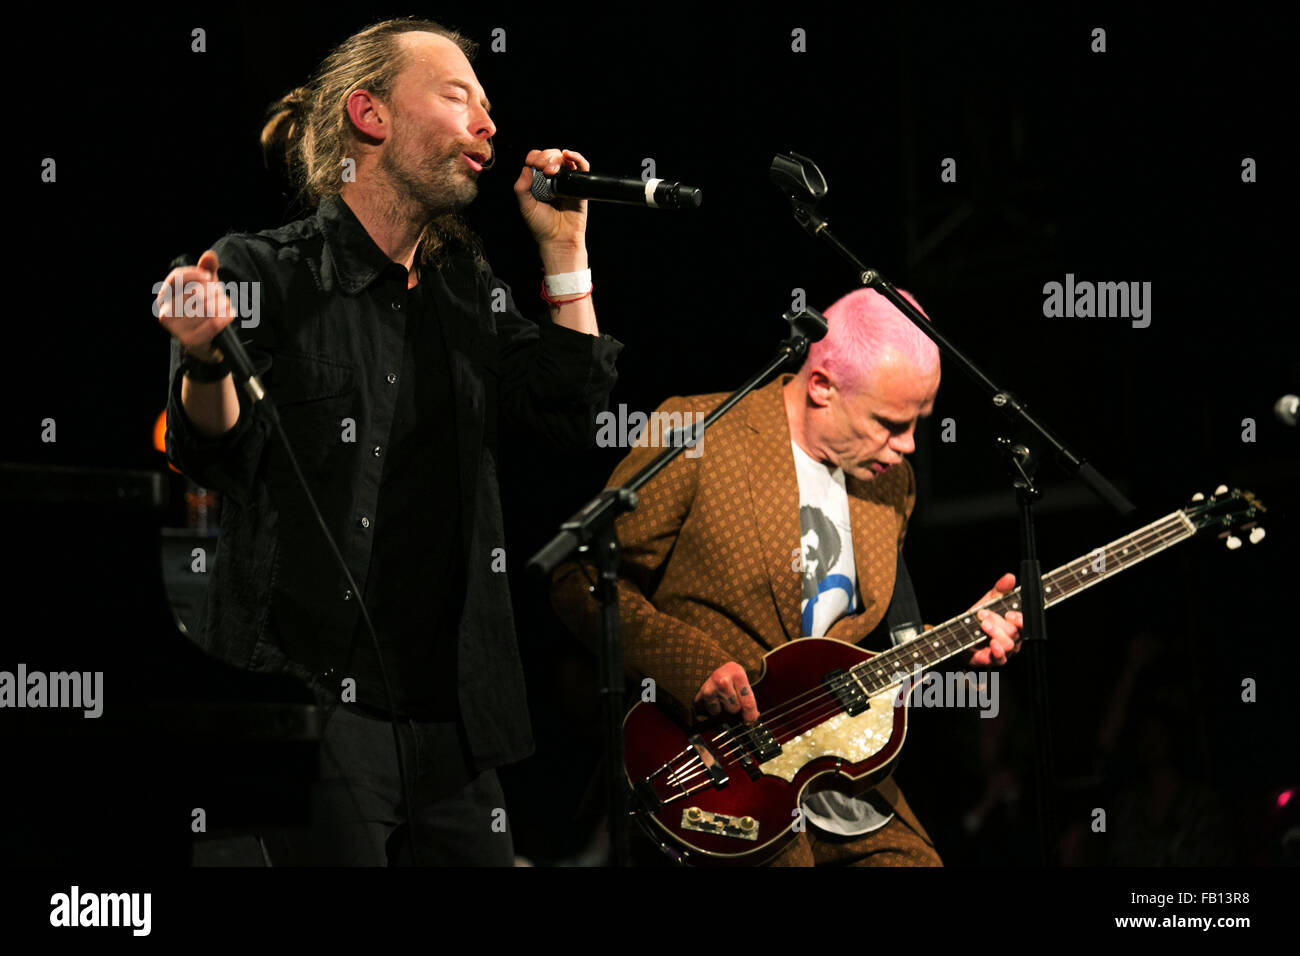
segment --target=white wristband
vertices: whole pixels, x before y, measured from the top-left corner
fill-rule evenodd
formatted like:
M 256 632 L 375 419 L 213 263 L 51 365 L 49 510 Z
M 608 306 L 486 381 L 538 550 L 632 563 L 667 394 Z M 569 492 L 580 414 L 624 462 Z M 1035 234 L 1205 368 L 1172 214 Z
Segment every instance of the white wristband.
M 578 271 L 544 276 L 544 282 L 548 295 L 553 297 L 580 294 L 585 294 L 593 288 L 590 268 Z

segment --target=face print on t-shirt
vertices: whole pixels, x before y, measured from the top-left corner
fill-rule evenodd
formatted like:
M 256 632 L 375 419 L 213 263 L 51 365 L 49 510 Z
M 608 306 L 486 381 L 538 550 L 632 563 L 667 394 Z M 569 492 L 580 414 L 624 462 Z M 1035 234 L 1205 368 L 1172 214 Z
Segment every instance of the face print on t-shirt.
M 800 492 L 800 527 L 803 574 L 801 602 L 801 625 L 804 636 L 821 637 L 838 620 L 846 614 L 856 613 L 862 601 L 856 595 L 856 576 L 851 523 L 843 471 L 814 460 L 792 440 L 791 444 Z
M 841 570 L 842 538 L 835 525 L 821 509 L 815 506 L 805 505 L 800 508 L 804 573 L 802 584 L 802 621 L 804 634 L 818 636 L 824 634 L 829 625 L 845 614 L 853 611 L 854 582 Z

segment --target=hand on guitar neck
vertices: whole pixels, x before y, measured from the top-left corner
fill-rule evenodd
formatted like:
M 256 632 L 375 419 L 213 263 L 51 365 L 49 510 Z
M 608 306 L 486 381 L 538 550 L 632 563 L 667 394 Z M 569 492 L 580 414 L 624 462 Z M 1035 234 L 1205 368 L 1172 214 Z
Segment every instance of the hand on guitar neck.
M 965 661 L 966 665 L 986 667 L 1004 665 L 1009 657 L 1018 652 L 1021 640 L 1021 629 L 1024 623 L 1023 614 L 1018 611 L 1011 611 L 1004 617 L 990 610 L 979 613 L 982 628 L 990 637 L 989 643 L 976 651 L 972 651 Z M 1014 574 L 1006 573 L 995 583 L 994 587 L 973 604 L 968 611 L 999 599 L 1015 589 L 1016 581 Z
M 756 697 L 744 668 L 736 661 L 729 661 L 716 669 L 704 683 L 693 700 L 694 705 L 705 710 L 712 717 L 724 712 L 741 715 L 745 723 L 755 723 L 759 714 Z M 989 643 L 977 651 L 972 651 L 965 662 L 968 666 L 1001 666 L 1019 650 L 1024 616 L 1018 611 L 1009 612 L 1005 617 L 990 610 L 979 614 L 982 628 L 990 637 Z M 995 583 L 994 587 L 972 605 L 971 610 L 1001 598 L 1015 589 L 1016 580 L 1013 574 L 1007 572 Z

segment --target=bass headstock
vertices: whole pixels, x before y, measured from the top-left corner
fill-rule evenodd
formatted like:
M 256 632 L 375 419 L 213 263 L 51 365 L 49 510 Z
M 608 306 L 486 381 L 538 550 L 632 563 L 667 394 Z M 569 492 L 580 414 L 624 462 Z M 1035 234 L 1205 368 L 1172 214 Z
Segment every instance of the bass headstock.
M 1243 542 L 1239 535 L 1244 534 L 1252 544 L 1258 544 L 1265 536 L 1265 531 L 1256 518 L 1268 510 L 1251 492 L 1219 485 L 1208 499 L 1203 493 L 1194 494 L 1182 513 L 1200 532 L 1208 529 L 1216 532 L 1230 550 L 1241 548 Z

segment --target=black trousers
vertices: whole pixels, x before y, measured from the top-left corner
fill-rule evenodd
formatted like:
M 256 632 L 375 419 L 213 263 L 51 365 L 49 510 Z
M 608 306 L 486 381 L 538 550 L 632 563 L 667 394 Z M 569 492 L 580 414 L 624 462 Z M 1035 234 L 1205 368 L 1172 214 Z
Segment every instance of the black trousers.
M 259 835 L 270 865 L 380 866 L 413 864 L 412 843 L 422 865 L 457 866 L 513 866 L 513 843 L 502 790 L 495 771 L 476 773 L 468 763 L 458 724 L 399 721 L 399 734 L 414 804 L 408 811 L 400 783 L 391 723 L 379 714 L 341 703 L 325 728 L 320 754 L 320 779 L 311 792 L 311 827 L 269 831 Z

